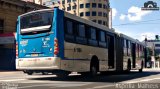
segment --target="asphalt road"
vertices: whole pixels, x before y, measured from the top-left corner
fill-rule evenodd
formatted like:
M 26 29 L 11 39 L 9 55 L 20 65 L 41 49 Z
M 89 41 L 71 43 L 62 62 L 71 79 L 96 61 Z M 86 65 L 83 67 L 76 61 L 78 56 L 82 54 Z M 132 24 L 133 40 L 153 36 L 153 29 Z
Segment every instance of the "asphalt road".
M 140 73 L 136 72 L 138 71 L 133 71 L 130 73 L 123 73 L 109 72 L 105 74 L 100 74 L 96 77 L 94 78 L 90 78 L 86 76 L 82 76 L 77 74 L 71 74 L 69 77 L 65 78 L 59 78 L 54 75 L 45 75 L 39 74 L 27 75 L 20 71 L 12 72 L 0 72 L 0 89 L 138 89 L 136 88 L 143 89 L 160 89 L 160 68 L 158 71 L 158 69 L 156 70 L 145 70 L 144 72 Z

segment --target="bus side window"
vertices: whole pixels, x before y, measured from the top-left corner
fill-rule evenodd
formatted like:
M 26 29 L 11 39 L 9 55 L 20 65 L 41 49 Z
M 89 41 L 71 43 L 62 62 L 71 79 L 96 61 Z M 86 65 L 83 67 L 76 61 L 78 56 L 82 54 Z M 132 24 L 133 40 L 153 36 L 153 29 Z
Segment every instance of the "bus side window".
M 126 47 L 128 50 L 128 45 L 129 41 L 127 39 L 126 41 Z
M 74 42 L 74 37 L 73 26 L 73 22 L 69 20 L 68 20 L 66 21 L 65 22 L 65 40 L 69 42 Z
M 106 49 L 106 43 L 105 32 L 103 31 L 99 31 L 99 46 L 101 47 L 105 47 Z
M 123 39 L 123 48 L 126 48 L 126 41 L 127 40 Z
M 110 40 L 110 37 L 107 35 L 106 34 L 106 39 L 107 45 L 106 43 L 108 49 L 109 46 Z
M 131 41 L 128 41 L 128 47 L 130 50 L 131 46 Z
M 96 46 L 98 45 L 96 32 L 96 29 L 92 27 L 90 27 L 89 32 L 89 37 L 88 41 L 89 45 Z
M 80 44 L 87 44 L 86 34 L 85 25 L 83 24 L 78 24 L 77 31 L 76 42 Z

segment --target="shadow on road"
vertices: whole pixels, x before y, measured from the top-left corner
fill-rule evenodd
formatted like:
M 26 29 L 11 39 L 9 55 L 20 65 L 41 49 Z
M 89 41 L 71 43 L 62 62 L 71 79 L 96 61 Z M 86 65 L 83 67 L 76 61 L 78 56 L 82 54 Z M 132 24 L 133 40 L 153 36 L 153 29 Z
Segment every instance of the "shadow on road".
M 139 73 L 139 72 L 123 73 L 112 72 L 108 72 L 104 74 L 100 74 L 93 78 L 88 76 L 75 75 L 71 75 L 71 76 L 65 78 L 53 77 L 49 77 L 33 78 L 28 79 L 31 80 L 41 80 L 46 81 L 44 80 L 49 81 L 70 81 L 75 82 L 73 81 L 78 82 L 107 82 L 111 83 L 118 82 L 122 82 L 128 80 L 139 78 L 146 77 L 148 76 L 160 74 L 160 72 L 145 72 Z

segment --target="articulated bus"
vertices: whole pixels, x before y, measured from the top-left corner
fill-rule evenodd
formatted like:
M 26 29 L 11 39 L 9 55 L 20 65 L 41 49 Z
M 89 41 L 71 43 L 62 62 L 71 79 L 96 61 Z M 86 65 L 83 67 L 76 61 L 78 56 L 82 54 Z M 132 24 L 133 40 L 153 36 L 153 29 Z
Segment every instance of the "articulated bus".
M 30 75 L 35 72 L 50 72 L 59 76 L 65 76 L 73 72 L 77 72 L 83 74 L 90 74 L 94 76 L 97 72 L 114 71 L 129 71 L 133 69 L 138 69 L 136 70 L 142 71 L 143 67 L 144 57 L 144 51 L 145 45 L 138 41 L 134 39 L 123 34 L 117 33 L 114 30 L 98 24 L 81 18 L 63 11 L 57 8 L 52 9 L 47 9 L 34 11 L 26 13 L 22 15 L 18 16 L 17 25 L 16 53 L 16 69 L 21 70 Z

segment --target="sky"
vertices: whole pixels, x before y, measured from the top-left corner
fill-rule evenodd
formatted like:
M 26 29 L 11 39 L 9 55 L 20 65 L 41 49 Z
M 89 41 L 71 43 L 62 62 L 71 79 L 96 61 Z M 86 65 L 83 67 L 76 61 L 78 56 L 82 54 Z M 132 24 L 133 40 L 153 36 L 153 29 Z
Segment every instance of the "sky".
M 156 2 L 157 3 L 157 7 L 160 7 L 160 0 L 110 0 L 110 6 L 112 9 L 112 28 L 114 28 L 116 32 L 124 33 L 125 34 L 129 36 L 139 40 L 142 41 L 147 37 L 148 40 L 155 39 L 155 35 L 160 35 L 160 10 L 156 11 L 151 11 L 141 10 L 141 7 L 144 7 L 144 3 L 150 1 Z

